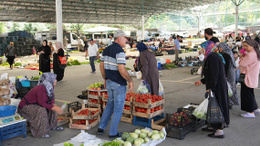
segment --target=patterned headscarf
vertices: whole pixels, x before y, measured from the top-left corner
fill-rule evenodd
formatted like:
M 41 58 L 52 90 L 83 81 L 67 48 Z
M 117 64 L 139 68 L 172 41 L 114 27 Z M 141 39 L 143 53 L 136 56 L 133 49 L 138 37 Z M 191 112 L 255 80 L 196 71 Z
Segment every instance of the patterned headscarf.
M 56 79 L 56 76 L 58 75 L 51 73 L 43 73 L 40 78 L 37 85 L 42 85 L 46 88 L 48 99 L 49 97 L 49 101 L 51 101 L 54 97 L 54 83 Z
M 222 48 L 224 50 L 222 52 L 227 54 L 231 57 L 232 63 L 233 66 L 236 67 L 235 64 L 235 60 L 234 55 L 231 49 L 228 45 L 227 43 L 223 42 L 222 42 L 218 44 L 218 47 Z
M 257 59 L 260 60 L 260 53 L 259 46 L 260 46 L 258 42 L 257 41 L 252 39 L 249 39 L 245 41 L 247 44 L 254 48 L 255 51 L 257 55 Z
M 216 44 L 214 42 L 210 41 L 206 41 L 202 43 L 201 44 L 201 48 L 202 46 L 205 50 L 205 56 L 204 60 L 206 60 L 209 55 L 213 52 L 217 52 L 218 51 L 217 48 Z M 222 55 L 218 53 L 221 57 L 223 61 L 224 65 L 225 63 L 225 61 Z
M 63 46 L 61 42 L 55 42 L 55 47 L 56 45 L 57 49 L 63 48 Z
M 136 46 L 140 53 L 148 49 L 148 47 L 143 43 L 141 42 L 136 45 L 138 46 Z

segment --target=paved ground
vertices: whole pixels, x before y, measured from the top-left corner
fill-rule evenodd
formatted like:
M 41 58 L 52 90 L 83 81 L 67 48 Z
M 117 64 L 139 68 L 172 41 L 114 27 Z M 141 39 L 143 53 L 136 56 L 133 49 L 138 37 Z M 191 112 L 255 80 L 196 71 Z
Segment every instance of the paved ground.
M 260 141 L 259 137 L 260 121 L 260 115 L 253 119 L 244 119 L 239 116 L 242 112 L 239 105 L 235 109 L 230 111 L 230 115 L 231 123 L 229 128 L 225 129 L 225 139 L 214 139 L 207 137 L 208 132 L 201 131 L 200 129 L 187 135 L 184 140 L 180 140 L 168 138 L 159 145 L 161 146 L 169 146 L 171 145 L 186 146 L 190 145 L 199 146 L 203 145 L 208 146 L 259 146 Z M 163 70 L 163 76 L 160 78 L 165 88 L 166 102 L 165 107 L 166 113 L 172 113 L 176 112 L 177 108 L 192 103 L 200 103 L 204 98 L 205 86 L 196 87 L 193 85 L 196 80 L 200 79 L 200 75 L 191 75 L 190 72 L 191 67 L 184 67 L 171 70 Z M 80 66 L 71 66 L 66 68 L 64 80 L 63 82 L 58 84 L 55 88 L 56 101 L 59 106 L 64 102 L 80 101 L 76 96 L 80 94 L 89 84 L 102 81 L 102 79 L 97 65 L 97 74 L 90 74 L 90 65 L 82 65 Z M 78 134 L 80 130 L 69 129 L 67 124 L 64 126 L 65 130 L 61 132 L 51 131 L 51 138 L 45 139 L 33 138 L 30 132 L 26 138 L 22 138 L 22 136 L 3 141 L 2 146 L 49 146 L 66 141 Z M 39 72 L 23 69 L 17 69 L 9 70 L 8 68 L 0 67 L 0 73 L 8 72 L 12 76 L 28 75 L 28 77 L 37 75 Z M 125 131 L 130 132 L 137 128 L 141 128 L 141 127 L 122 122 L 119 123 L 119 131 Z M 260 96 L 260 91 L 258 87 L 255 91 L 257 103 L 260 103 L 259 94 Z M 133 77 L 135 88 L 136 91 L 140 81 Z M 86 132 L 92 134 L 96 134 L 97 128 L 96 127 Z M 99 137 L 103 139 L 108 139 L 108 128 L 105 134 Z M 134 60 L 130 60 L 126 62 L 128 67 L 132 67 Z M 173 60 L 174 56 L 163 56 L 163 58 L 169 58 Z M 191 55 L 196 55 L 195 53 Z M 239 91 L 240 87 L 238 87 Z

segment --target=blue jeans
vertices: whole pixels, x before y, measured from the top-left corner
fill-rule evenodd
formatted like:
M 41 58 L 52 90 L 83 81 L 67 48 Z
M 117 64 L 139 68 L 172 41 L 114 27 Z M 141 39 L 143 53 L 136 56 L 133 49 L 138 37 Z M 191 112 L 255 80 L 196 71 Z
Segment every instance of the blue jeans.
M 105 130 L 108 123 L 112 115 L 112 117 L 109 131 L 109 135 L 116 135 L 118 134 L 118 130 L 117 130 L 122 114 L 124 106 L 126 95 L 126 86 L 123 86 L 114 82 L 110 80 L 106 80 L 106 84 L 108 95 L 108 100 L 107 105 L 104 110 L 101 120 L 99 124 L 99 128 Z
M 92 72 L 95 72 L 96 71 L 95 67 L 95 63 L 94 62 L 96 58 L 96 56 L 92 56 L 88 58 L 90 59 L 90 64 L 91 66 Z
M 236 82 L 238 82 L 240 74 L 240 69 L 237 69 L 236 72 Z

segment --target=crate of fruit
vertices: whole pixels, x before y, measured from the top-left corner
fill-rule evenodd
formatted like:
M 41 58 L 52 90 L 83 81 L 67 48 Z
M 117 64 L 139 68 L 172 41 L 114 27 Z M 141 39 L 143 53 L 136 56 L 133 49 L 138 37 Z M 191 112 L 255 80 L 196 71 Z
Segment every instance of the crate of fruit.
M 68 115 L 70 114 L 66 113 L 65 114 L 59 115 L 57 117 L 57 125 L 60 126 L 65 124 L 69 122 L 69 118 Z
M 108 95 L 103 95 L 102 97 L 102 101 L 105 102 L 109 101 L 108 100 Z
M 126 114 L 132 114 L 132 106 L 130 105 L 131 106 L 125 105 L 124 106 L 123 113 Z
M 188 125 L 184 127 L 177 127 L 168 125 L 167 124 L 165 128 L 167 135 L 165 136 L 178 139 L 183 140 L 186 135 L 192 131 L 193 131 L 193 128 L 189 125 Z
M 133 109 L 133 115 L 139 117 L 148 118 L 152 118 L 165 112 L 164 111 L 163 105 L 151 108 L 146 108 L 136 107 L 134 104 Z
M 84 119 L 70 119 L 70 121 L 69 128 L 76 129 L 81 129 L 88 130 L 96 126 L 96 124 L 97 126 L 100 120 L 100 116 L 99 116 L 93 119 L 88 120 Z
M 82 109 L 76 112 L 72 111 L 72 119 L 92 119 L 98 116 L 99 116 L 101 111 L 100 106 L 98 107 L 100 108 L 85 108 L 85 107 L 84 103 Z
M 182 127 L 184 127 L 194 122 L 194 116 L 190 115 L 185 114 L 187 113 L 182 112 L 178 113 L 177 111 L 176 113 L 170 114 L 166 114 L 166 121 L 167 125 L 173 126 L 181 128 Z
M 161 96 L 146 94 L 135 94 L 134 97 L 134 103 L 133 101 L 134 106 L 138 107 L 147 108 L 151 108 L 149 109 L 156 107 L 157 107 L 164 104 L 165 103 L 165 99 Z

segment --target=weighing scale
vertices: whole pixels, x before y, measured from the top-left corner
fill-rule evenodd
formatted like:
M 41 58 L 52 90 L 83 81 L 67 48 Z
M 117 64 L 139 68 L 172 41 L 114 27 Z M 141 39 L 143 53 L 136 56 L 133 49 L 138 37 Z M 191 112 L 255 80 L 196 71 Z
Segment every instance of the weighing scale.
M 12 138 L 18 136 L 23 135 L 25 139 L 26 137 L 27 130 L 26 123 L 26 119 L 23 119 L 19 114 L 15 114 L 15 115 L 4 117 L 0 117 L 0 146 L 1 146 L 1 141 Z

